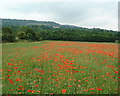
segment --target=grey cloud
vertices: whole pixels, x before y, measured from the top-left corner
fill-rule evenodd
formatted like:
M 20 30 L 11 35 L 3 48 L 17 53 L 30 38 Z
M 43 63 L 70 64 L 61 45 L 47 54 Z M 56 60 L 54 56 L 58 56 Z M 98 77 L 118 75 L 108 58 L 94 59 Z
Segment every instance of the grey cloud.
M 100 3 L 96 2 L 69 2 L 71 3 L 65 2 L 40 2 L 36 3 L 30 2 L 32 3 L 22 3 L 18 4 L 15 6 L 11 6 L 9 7 L 9 11 L 13 11 L 17 13 L 22 13 L 20 14 L 27 15 L 33 13 L 33 14 L 36 13 L 40 15 L 43 15 L 43 13 L 46 19 L 49 16 L 54 16 L 53 20 L 52 21 L 60 22 L 61 23 L 76 24 L 82 26 L 82 25 L 99 26 L 97 25 L 103 26 L 103 27 L 108 25 L 109 21 L 103 20 L 101 18 L 103 14 L 106 17 L 103 19 L 106 19 L 108 15 L 114 18 L 117 18 L 117 10 L 115 11 L 117 4 L 113 2 L 104 2 Z M 98 20 L 92 18 L 98 18 L 101 20 L 97 21 Z M 92 22 L 91 20 L 96 20 Z

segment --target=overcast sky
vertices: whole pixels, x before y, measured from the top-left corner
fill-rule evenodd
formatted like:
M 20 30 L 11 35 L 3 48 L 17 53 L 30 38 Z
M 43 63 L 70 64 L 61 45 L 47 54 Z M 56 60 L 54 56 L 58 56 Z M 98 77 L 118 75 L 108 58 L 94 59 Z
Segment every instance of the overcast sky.
M 0 0 L 0 18 L 5 18 L 18 19 L 22 19 L 44 21 L 54 21 L 58 23 L 63 24 L 76 25 L 82 27 L 94 28 L 99 28 L 113 30 L 118 30 L 118 1 L 116 0 Z

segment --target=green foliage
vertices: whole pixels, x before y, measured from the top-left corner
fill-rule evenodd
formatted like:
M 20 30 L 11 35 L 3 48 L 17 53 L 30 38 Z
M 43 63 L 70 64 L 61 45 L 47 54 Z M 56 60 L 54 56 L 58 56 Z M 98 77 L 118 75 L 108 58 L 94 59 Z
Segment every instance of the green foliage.
M 41 41 L 43 38 L 42 39 L 41 34 L 36 32 L 34 38 L 36 41 Z
M 3 29 L 4 33 L 11 34 L 11 33 L 17 37 L 17 35 L 19 39 L 23 39 L 33 41 L 50 40 L 55 40 L 72 41 L 79 41 L 96 42 L 115 42 L 117 39 L 119 42 L 119 38 L 120 32 L 109 30 L 107 30 L 96 28 L 91 29 L 85 28 L 74 26 L 66 25 L 62 25 L 52 22 L 35 21 L 29 20 L 18 20 L 12 19 L 14 20 L 8 19 L 3 19 L 3 25 Z M 8 28 L 4 27 L 4 26 L 8 26 L 11 28 Z M 3 39 L 4 40 L 5 36 Z M 13 33 L 12 31 L 13 29 Z
M 42 39 L 42 38 L 40 34 L 40 33 L 35 32 L 34 29 L 31 28 L 27 26 L 22 26 L 18 29 L 22 32 L 18 32 L 18 38 L 20 39 L 24 39 L 32 41 L 41 41 Z
M 25 39 L 25 36 L 26 38 L 25 32 L 19 32 L 18 34 L 18 38 L 21 39 Z
M 15 36 L 13 34 L 12 29 L 8 27 L 4 27 L 3 29 L 2 27 L 2 41 L 5 42 L 14 42 L 15 40 Z
M 3 27 L 2 30 L 3 34 L 12 34 L 13 33 L 11 28 L 7 27 Z

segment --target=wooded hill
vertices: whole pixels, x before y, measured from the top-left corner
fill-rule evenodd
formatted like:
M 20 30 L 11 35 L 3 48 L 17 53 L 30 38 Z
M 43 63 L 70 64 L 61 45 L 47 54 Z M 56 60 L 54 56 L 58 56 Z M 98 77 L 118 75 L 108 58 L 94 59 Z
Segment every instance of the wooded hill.
M 97 42 L 115 42 L 116 40 L 119 41 L 119 32 L 115 31 L 102 29 L 96 28 L 88 29 L 90 28 L 84 28 L 76 26 L 68 25 L 62 25 L 54 22 L 48 21 L 40 21 L 28 20 L 10 19 L 2 19 L 2 38 L 3 42 L 13 42 L 18 41 L 22 39 L 33 41 L 48 40 L 56 40 L 73 41 L 80 41 Z

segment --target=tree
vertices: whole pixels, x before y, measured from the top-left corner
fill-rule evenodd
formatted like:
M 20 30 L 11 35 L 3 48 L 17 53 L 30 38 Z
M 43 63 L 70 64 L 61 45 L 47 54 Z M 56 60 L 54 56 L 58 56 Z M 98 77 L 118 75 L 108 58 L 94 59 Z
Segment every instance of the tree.
M 11 28 L 9 27 L 3 27 L 2 30 L 3 34 L 12 34 L 13 33 Z
M 21 26 L 19 30 L 20 32 L 18 34 L 19 39 L 24 39 L 32 41 L 41 41 L 42 39 L 42 38 L 40 34 L 40 33 L 34 31 L 34 29 L 27 26 L 22 26 L 22 28 Z
M 18 38 L 21 39 L 25 39 L 25 36 L 26 38 L 25 32 L 19 32 L 18 34 Z
M 44 38 L 41 37 L 41 34 L 36 32 L 35 35 L 34 39 L 36 40 L 34 41 L 40 41 Z
M 2 30 L 2 41 L 5 42 L 14 42 L 15 40 L 15 36 L 14 36 L 11 28 L 7 27 L 3 27 Z

